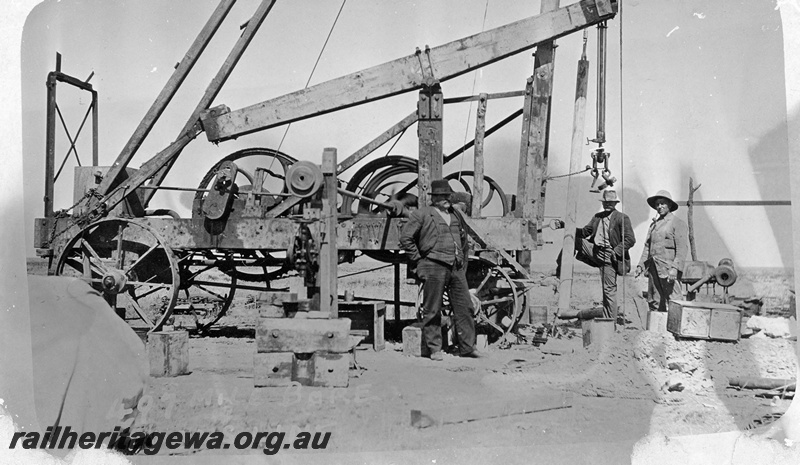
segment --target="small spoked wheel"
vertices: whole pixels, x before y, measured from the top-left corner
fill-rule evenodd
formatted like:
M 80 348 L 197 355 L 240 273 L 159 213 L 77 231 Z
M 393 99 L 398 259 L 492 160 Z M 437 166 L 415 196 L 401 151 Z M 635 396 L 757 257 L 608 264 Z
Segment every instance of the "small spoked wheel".
M 141 324 L 150 332 L 160 330 L 171 314 L 178 297 L 180 277 L 177 259 L 164 240 L 150 226 L 128 219 L 111 218 L 98 221 L 84 228 L 67 243 L 58 260 L 55 275 L 80 277 L 102 294 L 112 307 L 125 309 L 126 320 L 141 320 Z
M 208 250 L 187 252 L 180 260 L 181 292 L 174 313 L 182 313 L 192 315 L 199 333 L 205 333 L 226 314 L 233 301 L 237 284 L 237 278 L 235 274 L 224 273 L 233 267 L 231 254 Z
M 506 334 L 512 329 L 521 317 L 524 303 L 524 292 L 521 288 L 502 267 L 485 260 L 477 258 L 470 258 L 467 274 L 467 280 L 472 294 L 476 320 L 477 324 L 485 324 L 491 326 L 501 333 Z

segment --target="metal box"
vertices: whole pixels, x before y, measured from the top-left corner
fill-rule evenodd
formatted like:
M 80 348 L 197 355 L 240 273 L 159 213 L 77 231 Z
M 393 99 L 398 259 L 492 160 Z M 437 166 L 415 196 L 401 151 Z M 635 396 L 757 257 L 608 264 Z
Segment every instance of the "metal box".
M 693 284 L 708 275 L 714 273 L 714 267 L 704 261 L 687 261 L 682 272 L 681 282 L 687 284 Z
M 685 301 L 670 301 L 667 320 L 667 330 L 678 337 L 700 339 L 705 339 L 729 341 L 738 341 L 740 337 L 741 326 L 741 310 L 737 307 L 726 304 L 707 302 Z

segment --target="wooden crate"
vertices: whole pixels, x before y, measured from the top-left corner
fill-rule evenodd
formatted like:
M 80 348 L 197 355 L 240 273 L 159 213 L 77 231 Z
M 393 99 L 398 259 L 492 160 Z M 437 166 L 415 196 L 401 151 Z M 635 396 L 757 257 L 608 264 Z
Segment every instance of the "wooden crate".
M 342 301 L 338 301 L 338 314 L 339 318 L 347 318 L 351 320 L 351 332 L 354 330 L 365 330 L 369 332 L 365 342 L 371 342 L 375 351 L 380 351 L 385 349 L 385 329 L 386 303 L 382 301 L 354 301 L 350 302 Z
M 706 339 L 728 341 L 738 341 L 740 337 L 741 323 L 741 310 L 737 307 L 731 305 L 711 302 L 681 301 L 670 301 L 667 322 L 667 330 L 678 337 L 698 339 Z
M 542 325 L 547 323 L 551 323 L 554 319 L 554 309 L 547 305 L 532 305 L 523 307 L 523 312 L 519 323 L 535 325 Z

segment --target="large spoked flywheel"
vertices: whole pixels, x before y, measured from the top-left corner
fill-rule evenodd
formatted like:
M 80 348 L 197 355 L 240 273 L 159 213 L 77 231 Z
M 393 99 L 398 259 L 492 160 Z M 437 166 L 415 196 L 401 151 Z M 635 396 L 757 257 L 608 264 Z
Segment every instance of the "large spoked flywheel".
M 277 194 L 287 194 L 286 177 L 288 170 L 298 160 L 282 152 L 267 148 L 248 148 L 233 153 L 220 160 L 205 174 L 198 186 L 199 189 L 207 189 L 213 181 L 220 167 L 227 162 L 236 162 L 237 172 L 233 182 L 237 185 L 239 194 L 251 191 L 256 178 L 256 170 L 263 170 L 265 175 L 261 177 L 260 190 Z M 258 249 L 234 251 L 231 260 L 236 266 L 220 267 L 222 272 L 240 281 L 266 283 L 285 275 L 290 269 L 286 262 L 285 253 Z M 264 195 L 268 200 L 277 204 L 284 197 Z M 207 193 L 201 191 L 196 194 L 195 203 L 202 200 Z

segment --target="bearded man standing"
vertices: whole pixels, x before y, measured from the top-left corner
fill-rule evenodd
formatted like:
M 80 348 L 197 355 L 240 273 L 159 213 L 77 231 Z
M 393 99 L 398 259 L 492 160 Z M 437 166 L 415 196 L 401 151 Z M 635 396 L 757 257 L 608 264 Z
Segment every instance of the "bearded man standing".
M 453 312 L 460 356 L 476 358 L 482 355 L 475 350 L 476 336 L 472 304 L 466 277 L 468 246 L 466 226 L 461 215 L 452 205 L 450 199 L 453 191 L 447 180 L 432 180 L 430 195 L 431 205 L 412 211 L 407 222 L 402 229 L 399 242 L 404 251 L 409 255 L 411 264 L 416 266 L 416 273 L 423 282 L 423 300 L 422 335 L 423 343 L 430 352 L 430 360 L 441 361 L 443 340 L 441 331 L 443 295 L 446 290 Z

